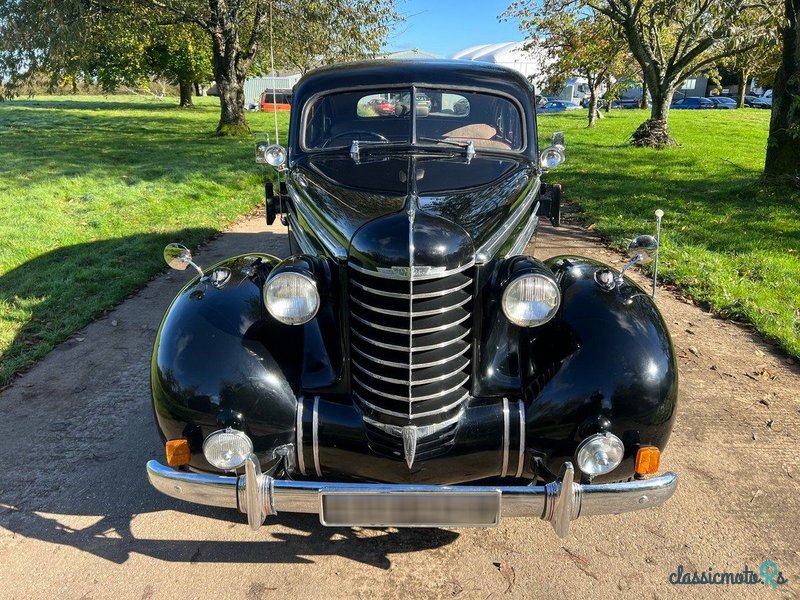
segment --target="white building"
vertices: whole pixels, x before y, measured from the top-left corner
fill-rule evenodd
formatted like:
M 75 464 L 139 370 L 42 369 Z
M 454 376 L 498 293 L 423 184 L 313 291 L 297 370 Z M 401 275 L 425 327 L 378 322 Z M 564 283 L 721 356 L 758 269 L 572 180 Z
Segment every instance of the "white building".
M 517 70 L 538 85 L 546 59 L 541 51 L 524 49 L 524 42 L 504 42 L 492 44 L 483 44 L 467 48 L 453 54 L 452 59 L 469 60 L 494 63 Z

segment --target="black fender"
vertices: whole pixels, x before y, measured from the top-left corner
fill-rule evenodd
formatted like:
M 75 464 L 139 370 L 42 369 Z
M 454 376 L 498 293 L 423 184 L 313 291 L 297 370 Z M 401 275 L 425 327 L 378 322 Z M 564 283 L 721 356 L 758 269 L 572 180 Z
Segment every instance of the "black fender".
M 202 446 L 204 438 L 214 431 L 230 427 L 244 431 L 251 439 L 263 465 L 268 465 L 276 460 L 271 454 L 274 448 L 293 442 L 295 431 L 296 396 L 303 357 L 302 334 L 266 316 L 261 294 L 264 280 L 280 260 L 267 254 L 248 254 L 228 259 L 206 270 L 206 276 L 222 268 L 230 271 L 230 278 L 221 285 L 215 285 L 212 278 L 194 278 L 178 294 L 169 307 L 157 332 L 151 363 L 151 389 L 156 420 L 163 440 L 185 438 L 189 440 L 191 452 L 190 467 L 205 471 L 216 471 L 203 457 Z
M 625 456 L 621 465 L 609 474 L 594 479 L 599 482 L 626 479 L 633 476 L 636 451 L 643 445 L 653 445 L 663 450 L 669 437 L 675 417 L 678 387 L 677 363 L 667 327 L 651 297 L 627 277 L 608 290 L 595 281 L 595 272 L 609 267 L 591 259 L 562 255 L 545 261 L 561 287 L 562 303 L 556 318 L 538 331 L 534 327 L 521 346 L 525 364 L 534 365 L 523 377 L 523 389 L 527 404 L 527 446 L 534 449 L 537 474 L 545 478 L 555 476 L 564 460 L 575 461 L 576 446 L 590 434 L 608 431 L 619 437 L 625 445 Z M 548 362 L 554 347 L 566 345 L 572 348 L 566 356 L 556 362 Z

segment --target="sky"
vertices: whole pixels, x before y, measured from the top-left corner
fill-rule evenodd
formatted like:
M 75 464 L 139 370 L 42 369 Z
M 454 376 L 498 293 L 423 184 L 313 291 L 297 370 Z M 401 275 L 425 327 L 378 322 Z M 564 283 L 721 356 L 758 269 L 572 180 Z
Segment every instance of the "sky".
M 515 22 L 499 22 L 497 18 L 510 4 L 512 0 L 401 0 L 398 4 L 399 9 L 406 19 L 387 43 L 387 51 L 418 49 L 449 58 L 456 51 L 480 44 L 513 41 L 521 41 L 523 37 Z

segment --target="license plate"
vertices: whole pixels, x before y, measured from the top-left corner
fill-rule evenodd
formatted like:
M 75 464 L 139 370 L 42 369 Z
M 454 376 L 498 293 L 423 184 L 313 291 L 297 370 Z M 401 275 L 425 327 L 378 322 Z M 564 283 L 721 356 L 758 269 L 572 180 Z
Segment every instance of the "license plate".
M 401 493 L 371 492 L 321 492 L 320 522 L 326 526 L 427 527 L 495 527 L 500 521 L 501 491 L 477 492 L 440 491 L 436 492 L 405 492 Z

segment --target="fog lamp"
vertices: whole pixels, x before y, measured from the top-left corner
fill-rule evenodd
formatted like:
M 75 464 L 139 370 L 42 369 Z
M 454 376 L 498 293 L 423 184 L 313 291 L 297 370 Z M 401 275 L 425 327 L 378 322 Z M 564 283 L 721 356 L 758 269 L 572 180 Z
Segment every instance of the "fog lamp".
M 550 277 L 537 273 L 531 273 L 520 277 L 512 281 L 507 285 L 502 297 L 502 308 L 505 315 L 512 323 L 525 327 L 531 327 L 541 325 L 547 322 L 554 317 L 559 307 L 561 298 L 559 285 Z
M 253 452 L 253 445 L 248 436 L 242 432 L 229 428 L 211 433 L 206 439 L 203 445 L 203 452 L 207 461 L 215 467 L 224 470 L 234 470 L 244 464 L 246 457 Z
M 320 299 L 316 283 L 313 278 L 306 274 L 293 271 L 284 271 L 276 274 L 267 281 L 264 288 L 264 302 L 267 309 L 274 318 L 282 323 L 292 325 L 300 325 L 308 322 L 315 316 L 319 308 Z
M 610 433 L 606 432 L 593 435 L 585 439 L 578 448 L 576 459 L 578 467 L 582 472 L 590 476 L 595 476 L 607 473 L 617 468 L 623 459 L 624 451 L 624 445 L 618 437 Z
M 284 164 L 287 157 L 286 150 L 281 146 L 277 144 L 272 144 L 266 148 L 264 155 L 267 163 L 268 164 L 273 167 L 278 167 Z

